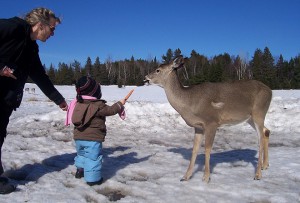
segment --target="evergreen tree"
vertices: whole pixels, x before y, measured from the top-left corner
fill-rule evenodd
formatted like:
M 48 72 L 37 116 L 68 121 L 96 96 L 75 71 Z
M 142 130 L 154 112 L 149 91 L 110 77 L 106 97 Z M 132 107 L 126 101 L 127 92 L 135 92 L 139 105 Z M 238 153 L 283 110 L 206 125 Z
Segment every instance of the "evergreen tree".
M 222 70 L 222 81 L 226 81 L 230 80 L 235 77 L 235 72 L 231 56 L 227 53 L 223 53 L 225 54 L 219 55 L 218 60 L 219 65 Z
M 288 63 L 285 61 L 284 60 L 282 55 L 280 55 L 278 60 L 275 66 L 276 72 L 276 79 L 278 83 L 276 86 L 276 88 L 282 89 L 287 88 L 291 88 L 288 76 Z
M 55 79 L 58 85 L 71 85 L 73 80 L 73 73 L 69 68 L 67 64 L 63 63 L 59 63 L 58 67 L 58 71 L 57 72 L 56 77 Z M 70 73 L 72 72 L 72 74 Z
M 100 61 L 99 57 L 97 57 L 93 66 L 94 73 L 93 73 L 95 80 L 101 83 L 101 85 L 109 85 L 109 82 L 108 73 L 106 69 L 105 65 L 101 64 Z
M 217 64 L 212 64 L 210 69 L 209 76 L 209 81 L 212 82 L 222 82 L 223 79 L 222 78 L 223 72 L 221 67 Z
M 294 89 L 299 89 L 300 87 L 300 55 L 299 55 L 293 59 L 293 68 L 294 72 L 293 70 L 294 74 L 293 73 L 292 87 Z
M 264 76 L 262 82 L 263 82 L 271 88 L 275 88 L 277 83 L 276 79 L 276 71 L 274 67 L 274 59 L 268 47 L 265 47 L 264 52 L 262 56 L 263 62 L 262 67 L 264 74 Z
M 280 77 L 281 82 L 282 80 L 282 84 L 280 83 L 281 86 L 280 87 L 284 89 L 290 89 L 292 88 L 291 84 L 292 80 L 292 68 L 289 62 L 285 61 L 284 60 L 282 67 L 282 78 Z
M 47 72 L 49 79 L 53 82 L 51 83 L 56 84 L 56 80 L 55 79 L 56 75 L 56 71 L 53 65 L 52 64 L 51 62 L 48 72 L 47 70 Z
M 264 76 L 263 69 L 263 59 L 262 55 L 263 55 L 261 50 L 257 48 L 254 54 L 253 58 L 250 62 L 250 67 L 252 71 L 253 75 L 253 79 L 261 81 L 263 81 Z
M 83 71 L 81 66 L 80 62 L 79 62 L 75 60 L 71 65 L 72 69 L 74 73 L 73 76 L 73 80 L 76 81 L 81 77 L 86 75 L 85 72 L 86 71 Z
M 225 53 L 226 54 L 216 56 L 212 59 L 211 64 L 211 66 L 209 72 L 209 81 L 214 82 L 221 82 L 227 80 L 229 80 L 228 72 L 229 72 L 228 70 L 233 66 L 229 54 Z
M 137 81 L 136 81 L 138 77 L 138 69 L 136 68 L 135 61 L 134 57 L 132 56 L 130 60 L 128 62 L 129 76 L 127 85 L 136 85 L 137 83 Z
M 263 52 L 259 49 L 255 50 L 253 58 L 249 63 L 240 57 L 231 56 L 227 53 L 216 56 L 209 60 L 206 56 L 201 55 L 194 50 L 191 51 L 190 57 L 186 61 L 184 67 L 178 70 L 178 74 L 180 79 L 184 85 L 189 85 L 208 81 L 217 82 L 229 80 L 248 79 L 255 79 L 261 81 L 273 89 L 278 88 L 283 89 L 300 88 L 300 69 L 299 54 L 296 58 L 291 58 L 289 62 L 284 60 L 281 54 L 274 65 L 274 59 L 268 47 L 265 47 Z M 49 70 L 44 67 L 50 79 L 54 84 L 63 85 L 71 84 L 80 77 L 86 75 L 90 75 L 102 84 L 105 85 L 119 84 L 120 86 L 127 85 L 143 85 L 144 77 L 158 67 L 159 63 L 156 58 L 146 60 L 140 59 L 136 60 L 133 55 L 129 60 L 127 59 L 113 62 L 109 57 L 102 65 L 98 56 L 93 65 L 89 56 L 83 68 L 79 62 L 75 60 L 69 65 L 63 63 L 59 63 L 57 70 L 51 63 Z M 180 49 L 178 48 L 173 52 L 171 48 L 167 50 L 166 54 L 162 56 L 162 63 L 169 63 L 175 58 L 182 54 Z M 28 78 L 27 82 L 32 82 L 31 78 Z
M 92 74 L 92 69 L 93 67 L 92 62 L 90 57 L 88 57 L 84 68 L 86 75 L 89 76 L 93 77 Z
M 74 77 L 74 75 L 73 68 L 69 65 L 67 69 L 67 73 L 65 77 L 65 83 L 63 84 L 67 85 L 70 85 L 75 84 Z
M 174 59 L 182 55 L 181 51 L 178 47 L 174 52 Z
M 166 55 L 163 55 L 162 58 L 164 64 L 170 63 L 172 61 L 173 57 L 173 53 L 172 49 L 168 49 Z

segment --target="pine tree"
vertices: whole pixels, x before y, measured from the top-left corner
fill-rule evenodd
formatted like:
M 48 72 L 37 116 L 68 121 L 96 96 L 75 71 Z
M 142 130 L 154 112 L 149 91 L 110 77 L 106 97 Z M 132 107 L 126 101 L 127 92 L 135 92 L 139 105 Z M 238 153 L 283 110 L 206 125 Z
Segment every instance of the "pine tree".
M 254 54 L 253 58 L 250 62 L 250 67 L 252 71 L 253 75 L 253 79 L 261 81 L 263 81 L 264 74 L 263 71 L 263 59 L 262 55 L 263 55 L 261 50 L 260 49 L 256 49 L 255 53 Z
M 293 65 L 294 63 L 293 70 L 295 71 L 293 71 L 294 73 L 292 83 L 292 88 L 295 89 L 299 89 L 300 87 L 300 55 L 299 55 L 293 59 Z
M 174 52 L 174 58 L 173 56 L 174 59 L 182 55 L 181 51 L 178 47 Z
M 109 82 L 108 73 L 104 64 L 101 64 L 100 61 L 99 57 L 97 57 L 93 66 L 93 75 L 96 81 L 100 82 L 102 86 L 103 85 L 109 85 Z
M 71 85 L 73 82 L 73 71 L 69 68 L 67 64 L 63 63 L 59 63 L 58 67 L 58 71 L 57 72 L 56 77 L 55 79 L 58 85 Z
M 278 87 L 285 89 L 291 89 L 292 87 L 292 83 L 291 85 L 292 79 L 292 75 L 293 75 L 292 71 L 292 67 L 289 62 L 285 61 L 284 61 L 282 65 L 282 79 L 280 75 L 279 77 L 281 78 L 279 78 L 282 82 L 281 86 Z
M 211 66 L 209 72 L 209 81 L 214 82 L 221 82 L 227 80 L 229 80 L 229 72 L 228 70 L 233 66 L 229 54 L 225 53 L 223 55 L 219 55 L 214 57 L 211 62 Z
M 264 76 L 262 82 L 263 82 L 271 88 L 273 89 L 275 88 L 277 83 L 278 83 L 276 80 L 276 71 L 274 67 L 274 59 L 268 47 L 265 47 L 264 52 L 262 56 L 263 62 L 262 67 L 264 74 Z
M 133 55 L 129 61 L 128 59 L 128 65 L 129 75 L 127 85 L 136 85 L 137 83 L 137 81 L 136 81 L 138 77 L 138 69 L 136 67 L 134 58 Z
M 47 70 L 47 72 L 49 79 L 53 82 L 51 83 L 56 84 L 56 80 L 55 79 L 56 75 L 56 71 L 53 65 L 52 64 L 51 62 L 48 72 Z
M 166 64 L 171 62 L 173 58 L 173 53 L 172 49 L 168 49 L 166 55 L 163 55 L 162 57 L 163 63 L 165 63 Z
M 88 57 L 85 65 L 84 68 L 85 71 L 87 76 L 89 76 L 93 77 L 92 73 L 92 69 L 93 67 L 92 62 L 90 57 Z
M 276 76 L 278 83 L 276 87 L 277 88 L 281 89 L 289 87 L 288 82 L 288 76 L 287 78 L 288 74 L 286 72 L 286 68 L 287 62 L 285 62 L 282 55 L 280 55 L 278 60 L 275 66 L 276 72 Z
M 73 72 L 74 72 L 73 76 L 73 80 L 76 81 L 81 77 L 86 75 L 85 74 L 85 73 L 82 69 L 80 62 L 79 62 L 75 60 L 71 65 Z

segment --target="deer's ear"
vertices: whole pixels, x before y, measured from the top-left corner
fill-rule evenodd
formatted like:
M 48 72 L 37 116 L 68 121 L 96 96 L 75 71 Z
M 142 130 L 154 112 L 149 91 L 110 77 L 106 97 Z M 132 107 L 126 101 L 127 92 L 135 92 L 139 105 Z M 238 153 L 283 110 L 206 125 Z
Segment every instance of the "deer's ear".
M 176 69 L 181 68 L 184 64 L 184 58 L 181 56 L 178 57 L 173 60 L 173 69 Z

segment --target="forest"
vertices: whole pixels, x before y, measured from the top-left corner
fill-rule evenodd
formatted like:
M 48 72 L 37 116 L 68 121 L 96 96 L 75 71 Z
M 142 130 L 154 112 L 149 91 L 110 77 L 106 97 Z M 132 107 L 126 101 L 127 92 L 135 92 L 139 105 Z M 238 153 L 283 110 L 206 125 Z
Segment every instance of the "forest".
M 300 54 L 297 56 L 286 61 L 281 54 L 277 59 L 273 57 L 268 47 L 265 47 L 264 50 L 256 49 L 250 61 L 247 57 L 237 56 L 232 56 L 227 53 L 220 54 L 209 58 L 204 55 L 198 53 L 194 50 L 191 51 L 190 56 L 184 56 L 186 60 L 184 68 L 177 71 L 183 85 L 192 85 L 207 82 L 221 82 L 239 80 L 253 79 L 261 81 L 267 85 L 272 89 L 300 89 Z M 142 59 L 135 59 L 133 55 L 131 58 L 118 61 L 114 61 L 108 58 L 101 62 L 98 56 L 93 63 L 91 58 L 87 57 L 86 63 L 83 65 L 75 59 L 73 63 L 67 64 L 63 62 L 59 63 L 58 67 L 54 67 L 51 63 L 50 67 L 44 67 L 49 77 L 55 85 L 72 85 L 80 77 L 84 75 L 88 75 L 92 77 L 103 85 L 117 85 L 121 87 L 129 85 L 140 86 L 144 85 L 144 76 L 157 68 L 161 64 L 168 63 L 182 54 L 179 48 L 175 50 L 170 49 L 159 59 L 155 58 L 146 60 Z

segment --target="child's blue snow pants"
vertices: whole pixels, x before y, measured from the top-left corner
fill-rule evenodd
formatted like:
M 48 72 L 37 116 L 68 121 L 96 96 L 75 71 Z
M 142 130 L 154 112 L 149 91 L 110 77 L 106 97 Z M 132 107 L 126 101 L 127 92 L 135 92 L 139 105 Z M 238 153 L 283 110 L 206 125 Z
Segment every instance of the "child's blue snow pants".
M 102 142 L 91 141 L 79 140 L 75 140 L 76 145 L 77 155 L 74 160 L 75 160 L 75 166 L 78 168 L 83 168 L 84 170 L 84 178 L 86 182 L 94 182 L 99 181 L 102 177 L 101 171 L 102 165 L 102 157 L 103 159 L 102 150 Z

